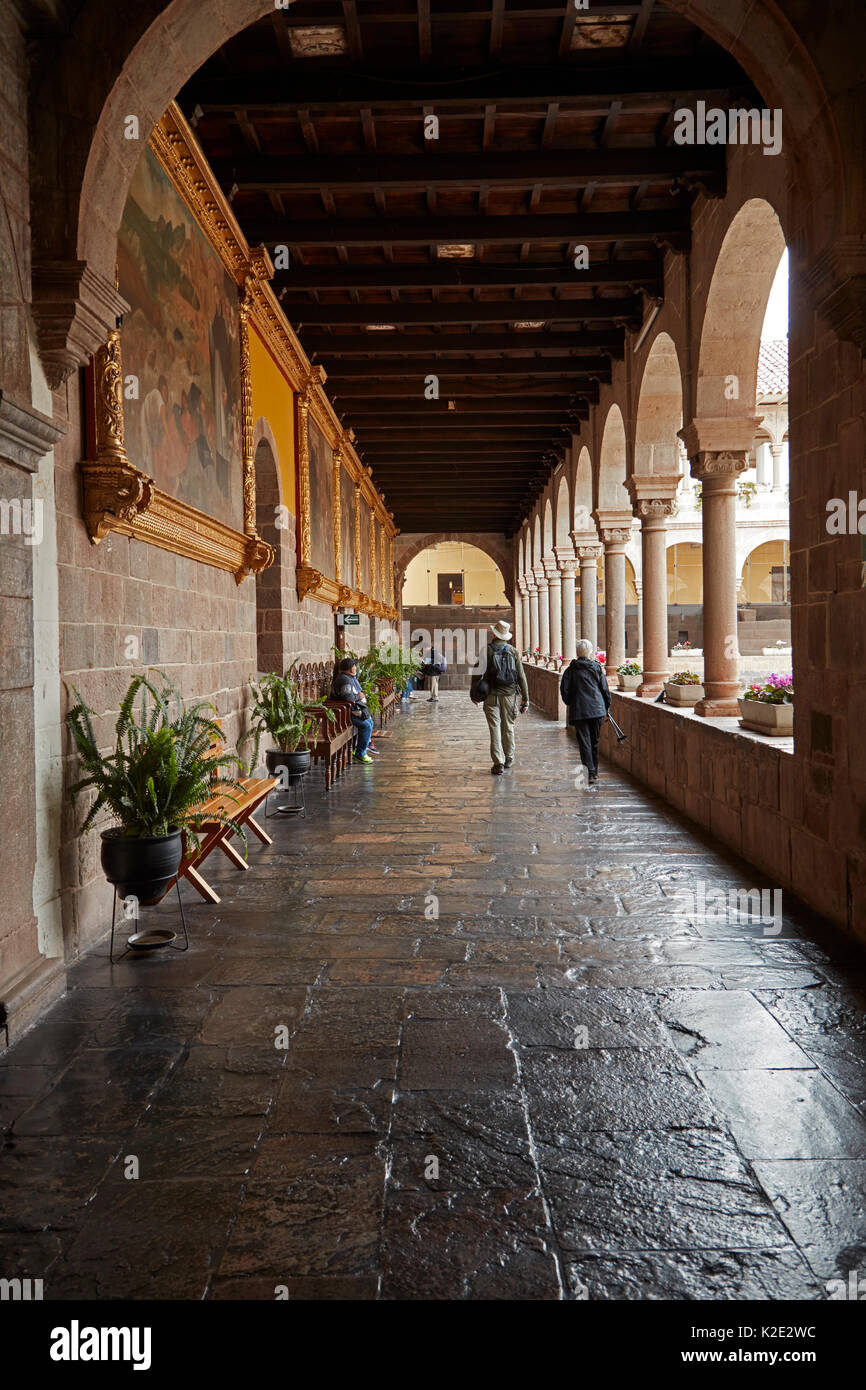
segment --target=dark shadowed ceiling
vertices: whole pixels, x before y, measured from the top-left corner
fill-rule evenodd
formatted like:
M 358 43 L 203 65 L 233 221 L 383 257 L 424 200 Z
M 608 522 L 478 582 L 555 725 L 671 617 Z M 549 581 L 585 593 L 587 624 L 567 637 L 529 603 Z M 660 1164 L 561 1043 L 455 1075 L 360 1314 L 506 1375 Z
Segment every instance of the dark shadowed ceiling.
M 624 348 L 625 329 L 639 326 L 661 294 L 663 250 L 689 248 L 689 205 L 697 187 L 712 194 L 724 191 L 724 148 L 673 144 L 674 109 L 702 97 L 715 106 L 754 96 L 741 69 L 701 31 L 656 0 L 576 9 L 572 1 L 481 0 L 300 0 L 249 28 L 218 51 L 179 95 L 250 243 L 288 247 L 289 264 L 274 277 L 283 307 L 311 358 L 325 365 L 328 391 L 403 530 L 514 531 Z M 575 256 L 586 246 L 589 268 Z

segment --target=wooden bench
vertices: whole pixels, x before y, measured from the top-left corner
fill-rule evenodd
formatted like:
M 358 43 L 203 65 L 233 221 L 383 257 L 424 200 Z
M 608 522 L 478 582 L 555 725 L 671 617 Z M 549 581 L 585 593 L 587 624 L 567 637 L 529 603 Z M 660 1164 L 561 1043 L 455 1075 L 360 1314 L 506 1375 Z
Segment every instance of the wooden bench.
M 305 711 L 317 721 L 318 729 L 316 740 L 307 742 L 314 764 L 323 763 L 326 791 L 330 788 L 351 763 L 355 730 L 351 720 L 349 703 L 328 699 L 333 677 L 333 666 L 329 663 L 306 663 L 297 669 L 298 688 L 302 700 L 310 702 L 324 698 L 328 709 L 334 712 L 335 718 L 331 722 L 321 705 L 305 704 Z
M 387 724 L 400 707 L 400 692 L 396 689 L 394 679 L 386 678 L 377 682 L 377 687 L 381 700 L 379 715 L 380 730 L 384 729 Z
M 272 844 L 272 838 L 254 818 L 254 813 L 279 782 L 276 778 L 237 777 L 237 787 L 215 778 L 213 782 L 213 795 L 199 807 L 199 848 L 183 835 L 183 854 L 176 879 L 185 878 L 204 900 L 217 905 L 221 898 L 200 872 L 200 867 L 215 849 L 219 848 L 237 868 L 245 870 L 249 867 L 245 858 L 231 842 L 236 830 L 213 818 L 219 816 L 230 818 L 238 827 L 251 831 L 264 844 Z M 213 740 L 210 752 L 220 751 L 224 746 L 224 740 Z M 174 878 L 165 891 L 169 892 L 176 882 Z

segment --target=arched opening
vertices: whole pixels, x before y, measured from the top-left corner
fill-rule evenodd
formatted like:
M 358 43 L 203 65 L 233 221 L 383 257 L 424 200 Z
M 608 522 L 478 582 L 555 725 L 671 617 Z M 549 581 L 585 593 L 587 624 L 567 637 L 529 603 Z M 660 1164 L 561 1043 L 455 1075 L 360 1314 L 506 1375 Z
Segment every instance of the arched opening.
M 574 531 L 582 534 L 595 530 L 591 515 L 593 506 L 592 464 L 589 451 L 585 446 L 580 449 L 576 471 L 574 495 Z
M 509 607 L 505 586 L 505 578 L 499 566 L 491 556 L 477 546 L 463 542 L 445 541 L 425 549 L 412 558 L 406 568 L 402 588 L 403 607 Z
M 555 541 L 557 549 L 570 546 L 570 536 L 571 516 L 569 486 L 567 477 L 563 476 L 560 480 L 556 496 Z
M 627 460 L 627 448 L 625 428 L 620 406 L 612 405 L 608 413 L 603 431 L 600 453 L 597 498 L 598 510 L 631 511 L 631 501 L 625 487 Z
M 260 536 L 274 537 L 275 562 L 255 577 L 256 611 L 256 658 L 258 671 L 283 673 L 287 666 L 283 629 L 282 561 L 279 530 L 275 533 L 275 519 L 280 503 L 278 465 L 271 442 L 264 437 L 259 440 L 255 455 L 256 501 L 256 526 Z
M 786 248 L 783 230 L 775 209 L 765 199 L 751 198 L 740 208 L 727 230 L 714 268 L 703 321 L 698 366 L 695 411 L 696 419 L 748 418 L 756 413 L 759 361 L 763 326 L 774 282 Z

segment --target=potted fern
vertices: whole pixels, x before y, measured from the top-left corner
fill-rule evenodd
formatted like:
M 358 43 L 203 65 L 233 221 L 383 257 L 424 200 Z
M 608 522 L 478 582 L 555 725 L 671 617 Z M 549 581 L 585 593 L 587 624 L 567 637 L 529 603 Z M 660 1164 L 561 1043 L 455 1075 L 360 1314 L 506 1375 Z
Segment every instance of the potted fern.
M 197 847 L 202 805 L 213 798 L 212 782 L 219 772 L 238 760 L 222 748 L 222 732 L 211 715 L 214 707 L 202 701 L 186 709 L 177 690 L 162 672 L 154 672 L 165 682 L 161 690 L 146 675 L 135 675 L 126 691 L 115 726 L 114 751 L 102 753 L 93 726 L 94 713 L 73 686 L 76 703 L 66 717 L 84 774 L 69 790 L 74 801 L 84 791 L 96 792 L 80 833 L 88 833 L 103 810 L 109 810 L 117 824 L 102 831 L 101 863 L 107 879 L 123 898 L 134 896 L 143 906 L 158 902 L 177 874 L 183 852 L 184 836 Z M 244 829 L 218 810 L 208 810 L 207 821 L 230 826 L 245 841 Z M 240 785 L 229 779 L 220 781 L 220 792 L 230 796 Z
M 318 722 L 309 712 L 309 702 L 302 703 L 290 668 L 285 676 L 269 672 L 256 681 L 250 679 L 251 702 L 249 707 L 250 723 L 239 742 L 239 749 L 250 740 L 255 741 L 250 766 L 253 770 L 257 766 L 262 739 L 268 738 L 273 745 L 265 750 L 265 761 L 269 774 L 279 776 L 282 768 L 291 776 L 309 772 L 311 756 L 309 747 L 304 746 L 318 731 Z M 317 706 L 321 705 L 326 717 L 333 723 L 336 715 L 321 701 L 314 701 Z

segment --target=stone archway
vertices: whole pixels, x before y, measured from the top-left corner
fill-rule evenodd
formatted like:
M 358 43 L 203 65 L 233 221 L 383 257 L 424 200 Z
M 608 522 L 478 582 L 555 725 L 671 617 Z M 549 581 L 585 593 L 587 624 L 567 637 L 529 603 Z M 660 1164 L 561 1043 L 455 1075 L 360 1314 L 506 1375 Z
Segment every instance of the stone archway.
M 256 655 L 258 672 L 285 673 L 287 657 L 283 631 L 283 586 L 281 537 L 275 537 L 274 563 L 255 577 L 256 619 Z M 269 427 L 266 433 L 262 432 L 255 451 L 256 507 L 256 525 L 259 535 L 272 535 L 276 516 L 280 505 L 278 462 Z
M 442 533 L 398 535 L 395 546 L 395 593 L 401 594 L 408 564 L 422 551 L 445 541 L 461 543 L 479 548 L 494 561 L 502 575 L 509 604 L 514 605 L 514 581 L 512 552 L 505 539 L 482 533 Z

